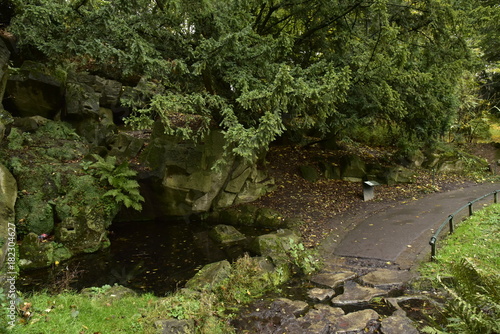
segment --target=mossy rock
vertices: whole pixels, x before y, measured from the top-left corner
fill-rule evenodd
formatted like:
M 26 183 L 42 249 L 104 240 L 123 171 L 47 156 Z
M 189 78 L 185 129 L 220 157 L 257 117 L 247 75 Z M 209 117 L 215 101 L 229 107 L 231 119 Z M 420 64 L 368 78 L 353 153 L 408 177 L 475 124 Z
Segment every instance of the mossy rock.
M 132 157 L 136 157 L 144 145 L 144 140 L 121 133 L 113 136 L 109 139 L 107 144 L 110 148 L 109 154 L 117 157 L 119 161 L 124 161 L 129 159 Z
M 284 221 L 284 225 L 286 228 L 295 230 L 304 225 L 306 223 L 300 218 L 293 217 L 291 218 L 285 218 Z
M 1 38 L 0 39 L 0 111 L 3 109 L 1 101 L 3 100 L 5 88 L 8 77 L 10 52 L 9 50 Z M 0 127 L 2 123 L 0 119 Z M 0 137 L 0 142 L 1 140 L 1 135 Z
M 82 289 L 81 294 L 85 296 L 94 297 L 106 298 L 112 301 L 115 300 L 119 300 L 126 297 L 134 297 L 138 295 L 135 291 L 129 288 L 125 287 L 121 285 L 115 285 L 113 286 L 104 286 L 100 288 L 88 288 Z
M 6 255 L 7 248 L 9 244 L 9 224 L 14 224 L 14 207 L 17 197 L 17 184 L 15 179 L 6 167 L 0 163 L 0 283 L 2 280 L 1 274 L 3 265 L 7 266 Z M 11 269 L 6 271 L 12 271 Z
M 340 167 L 336 164 L 332 162 L 328 161 L 324 161 L 320 162 L 320 168 L 324 175 L 326 179 L 339 179 L 341 178 L 341 174 Z
M 250 203 L 258 199 L 274 189 L 275 185 L 275 182 L 273 178 L 268 178 L 261 182 L 256 182 L 249 178 L 245 183 L 235 199 L 234 204 Z
M 55 117 L 55 115 L 61 111 L 64 103 L 64 79 L 49 73 L 43 64 L 30 61 L 25 61 L 20 69 L 18 74 L 12 75 L 8 78 L 3 102 L 5 109 L 13 113 L 14 116 L 25 117 L 39 115 L 51 119 Z
M 306 180 L 310 182 L 316 182 L 319 178 L 319 174 L 317 170 L 314 166 L 306 165 L 304 165 L 299 167 L 300 175 Z
M 412 183 L 415 177 L 415 174 L 413 170 L 399 166 L 397 167 L 391 168 L 386 171 L 384 175 L 385 184 L 392 185 L 404 183 Z
M 258 226 L 272 228 L 277 228 L 284 227 L 284 219 L 282 215 L 278 211 L 268 208 L 259 208 L 256 213 L 256 218 L 255 218 L 257 227 Z
M 220 223 L 232 225 L 252 226 L 256 226 L 256 218 L 257 212 L 259 208 L 255 206 L 247 204 L 248 205 L 242 205 L 235 207 L 230 208 L 223 210 L 219 213 L 219 217 L 218 219 Z
M 11 156 L 9 166 L 18 183 L 19 195 L 16 204 L 16 218 L 18 233 L 20 237 L 33 233 L 36 235 L 47 234 L 55 237 L 55 241 L 62 244 L 71 253 L 93 252 L 109 245 L 106 231 L 120 207 L 111 197 L 104 196 L 107 190 L 96 177 L 86 172 L 81 161 L 88 151 L 88 147 L 67 123 L 40 119 L 40 126 L 33 134 L 23 133 L 13 128 L 10 134 L 17 133 L 16 142 L 17 149 L 11 149 L 13 139 L 9 137 L 8 147 L 2 147 L 6 156 Z M 36 261 L 38 267 L 42 263 L 51 263 L 54 259 Z M 55 255 L 56 258 L 65 258 L 67 253 L 63 250 L 62 255 Z M 53 251 L 47 248 L 47 252 Z
M 61 262 L 70 258 L 73 254 L 67 248 L 60 244 L 53 242 L 44 242 L 34 233 L 30 233 L 23 239 L 19 248 L 20 254 L 20 259 L 19 264 L 22 269 L 30 269 L 47 267 L 57 262 Z
M 275 264 L 280 264 L 288 261 L 288 257 L 287 253 L 290 249 L 292 244 L 300 242 L 300 237 L 290 230 L 286 229 L 282 229 L 274 233 L 267 234 L 259 236 L 253 241 L 250 247 L 252 251 L 262 256 L 270 257 Z
M 222 261 L 213 263 L 205 265 L 197 274 L 186 283 L 185 287 L 189 289 L 201 291 L 206 290 L 211 290 L 220 284 L 230 276 L 232 270 L 231 265 L 226 259 Z
M 242 233 L 238 231 L 234 226 L 228 225 L 218 224 L 209 232 L 209 236 L 215 241 L 219 243 L 226 244 L 231 244 L 240 242 L 246 240 L 246 236 Z
M 342 179 L 350 181 L 361 181 L 366 175 L 366 164 L 361 158 L 357 156 L 352 155 L 350 156 L 345 156 L 342 158 L 341 165 L 340 170 L 341 168 L 341 175 Z
M 1 144 L 4 140 L 7 128 L 13 121 L 13 120 L 9 113 L 2 109 L 2 106 L 0 102 L 0 142 Z
M 154 324 L 157 330 L 157 334 L 192 334 L 196 333 L 194 319 L 166 319 L 164 320 L 157 320 Z

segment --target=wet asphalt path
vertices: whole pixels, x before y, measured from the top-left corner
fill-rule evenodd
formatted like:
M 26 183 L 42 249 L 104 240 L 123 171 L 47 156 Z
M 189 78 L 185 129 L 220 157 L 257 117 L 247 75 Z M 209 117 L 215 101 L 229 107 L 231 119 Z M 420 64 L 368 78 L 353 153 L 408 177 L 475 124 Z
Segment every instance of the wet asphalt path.
M 331 253 L 331 255 L 379 260 L 391 262 L 407 268 L 425 256 L 430 256 L 430 248 L 429 241 L 435 231 L 446 219 L 450 215 L 463 206 L 479 197 L 496 190 L 500 190 L 500 183 L 485 183 L 445 192 L 431 194 L 420 199 L 396 206 L 374 214 L 361 221 L 355 228 L 350 231 Z M 478 210 L 487 203 L 493 203 L 493 195 L 473 205 L 473 210 Z M 468 216 L 468 209 L 464 209 L 460 215 L 455 216 L 454 222 L 459 222 L 462 217 Z M 442 232 L 442 236 L 446 234 L 447 228 Z

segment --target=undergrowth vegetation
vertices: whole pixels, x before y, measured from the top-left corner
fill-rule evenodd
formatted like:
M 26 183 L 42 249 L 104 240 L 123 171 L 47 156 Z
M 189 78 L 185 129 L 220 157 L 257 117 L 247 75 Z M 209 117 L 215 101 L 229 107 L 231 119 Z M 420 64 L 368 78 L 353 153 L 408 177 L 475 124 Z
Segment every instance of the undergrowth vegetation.
M 421 268 L 422 275 L 430 279 L 444 297 L 446 301 L 442 309 L 443 314 L 448 321 L 444 324 L 436 324 L 432 327 L 425 327 L 424 332 L 433 334 L 450 333 L 491 334 L 500 332 L 500 293 L 498 289 L 500 285 L 500 245 L 497 240 L 500 230 L 500 204 L 494 204 L 479 212 L 456 228 L 455 232 L 444 241 L 437 254 L 435 262 L 424 264 Z
M 277 290 L 288 277 L 287 270 L 279 267 L 273 271 L 265 271 L 256 259 L 245 255 L 234 262 L 227 278 L 218 283 L 200 290 L 196 289 L 182 289 L 165 297 L 159 297 L 149 294 L 137 296 L 125 296 L 121 298 L 109 292 L 114 287 L 106 286 L 88 289 L 91 293 L 79 294 L 70 290 L 54 295 L 48 292 L 22 296 L 18 308 L 19 322 L 11 329 L 11 333 L 42 333 L 59 332 L 62 327 L 66 333 L 157 333 L 162 320 L 168 319 L 189 320 L 194 326 L 197 333 L 235 333 L 230 323 L 238 309 L 271 290 Z

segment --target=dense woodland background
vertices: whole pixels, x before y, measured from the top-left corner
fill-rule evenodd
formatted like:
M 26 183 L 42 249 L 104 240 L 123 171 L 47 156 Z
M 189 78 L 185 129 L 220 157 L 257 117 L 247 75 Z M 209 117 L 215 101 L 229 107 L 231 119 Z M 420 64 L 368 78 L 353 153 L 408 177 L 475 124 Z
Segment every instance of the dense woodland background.
M 127 122 L 139 128 L 150 127 L 154 119 L 161 119 L 169 131 L 188 137 L 202 137 L 211 126 L 223 129 L 227 142 L 227 152 L 252 161 L 279 136 L 297 141 L 307 136 L 323 139 L 344 139 L 359 136 L 375 130 L 384 133 L 384 145 L 396 145 L 403 154 L 440 140 L 469 141 L 487 135 L 486 118 L 498 113 L 498 62 L 500 58 L 500 8 L 496 1 L 470 0 L 344 0 L 340 1 L 266 0 L 188 1 L 172 0 L 1 0 L 0 10 L 4 39 L 9 36 L 15 53 L 25 59 L 43 60 L 61 69 L 85 71 L 132 84 L 142 83 L 144 96 L 139 99 L 122 99 L 122 104 L 134 110 Z

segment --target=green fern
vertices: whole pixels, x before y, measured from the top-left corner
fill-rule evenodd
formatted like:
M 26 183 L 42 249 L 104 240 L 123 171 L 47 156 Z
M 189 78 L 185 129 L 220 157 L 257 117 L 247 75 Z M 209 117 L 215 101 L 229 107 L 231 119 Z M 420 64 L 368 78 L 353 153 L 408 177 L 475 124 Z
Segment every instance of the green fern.
M 452 275 L 454 278 L 453 282 L 446 284 L 440 278 L 439 281 L 451 298 L 445 307 L 448 314 L 448 322 L 447 327 L 451 332 L 458 333 L 467 333 L 474 334 L 478 333 L 487 334 L 500 333 L 500 293 L 498 289 L 500 285 L 500 276 L 498 271 L 487 273 L 479 269 L 471 259 L 463 259 L 452 266 Z
M 104 195 L 106 197 L 112 197 L 118 203 L 122 203 L 128 208 L 132 208 L 138 211 L 142 210 L 142 203 L 145 199 L 140 195 L 138 182 L 132 178 L 136 176 L 136 172 L 130 169 L 128 163 L 124 162 L 118 165 L 115 156 L 107 156 L 105 159 L 96 154 L 92 154 L 96 161 L 88 167 L 93 170 L 95 175 L 99 177 L 100 181 L 111 187 Z

